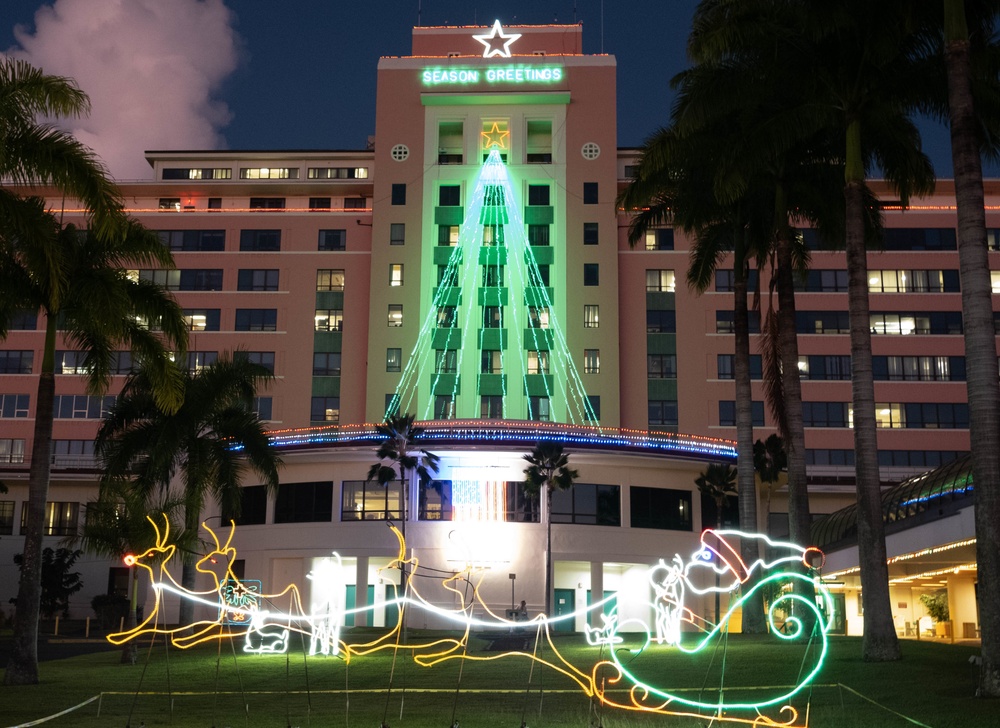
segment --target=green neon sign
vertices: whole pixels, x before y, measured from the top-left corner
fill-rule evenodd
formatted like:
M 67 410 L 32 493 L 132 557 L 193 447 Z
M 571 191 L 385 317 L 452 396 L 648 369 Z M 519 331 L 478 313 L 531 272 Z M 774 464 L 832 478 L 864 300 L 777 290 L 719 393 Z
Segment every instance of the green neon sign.
M 557 66 L 544 67 L 521 65 L 512 65 L 485 69 L 473 68 L 445 68 L 437 67 L 424 69 L 421 73 L 421 78 L 424 85 L 434 86 L 439 85 L 456 85 L 475 84 L 484 82 L 492 84 L 497 83 L 523 84 L 530 83 L 552 83 L 561 81 L 564 77 L 563 67 Z

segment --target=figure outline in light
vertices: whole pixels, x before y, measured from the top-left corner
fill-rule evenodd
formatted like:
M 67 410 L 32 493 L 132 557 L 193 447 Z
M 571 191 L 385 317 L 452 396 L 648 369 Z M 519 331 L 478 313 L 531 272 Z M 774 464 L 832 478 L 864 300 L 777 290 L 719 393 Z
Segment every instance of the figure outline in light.
M 524 656 L 573 680 L 584 694 L 621 709 L 678 716 L 698 716 L 732 724 L 803 727 L 791 702 L 817 675 L 826 656 L 833 601 L 826 587 L 804 571 L 821 552 L 754 533 L 709 529 L 702 533 L 698 549 L 686 561 L 678 555 L 660 561 L 646 572 L 654 598 L 648 606 L 652 624 L 636 617 L 621 618 L 620 603 L 603 612 L 613 595 L 569 614 L 548 618 L 540 614 L 526 622 L 507 619 L 492 609 L 479 591 L 487 570 L 470 560 L 463 568 L 441 579 L 444 588 L 455 595 L 457 608 L 443 608 L 421 596 L 415 579 L 408 580 L 407 592 L 382 604 L 397 604 L 399 617 L 388 632 L 362 644 L 343 641 L 340 628 L 346 615 L 374 609 L 374 605 L 353 609 L 328 596 L 313 613 L 303 610 L 298 588 L 294 583 L 275 595 L 243 588 L 230 569 L 236 553 L 232 545 L 235 523 L 224 544 L 204 523 L 215 547 L 197 563 L 200 571 L 214 577 L 216 589 L 197 592 L 183 589 L 170 575 L 166 565 L 177 549 L 169 540 L 169 521 L 162 532 L 151 517 L 157 534 L 156 546 L 131 561 L 150 574 L 156 601 L 151 614 L 134 629 L 107 637 L 115 645 L 147 633 L 167 635 L 174 646 L 186 648 L 211 639 L 243 638 L 245 651 L 263 655 L 286 652 L 293 630 L 308 638 L 309 654 L 337 656 L 346 661 L 383 650 L 409 650 L 417 664 L 427 668 L 452 659 L 483 661 Z M 647 649 L 669 649 L 693 658 L 726 632 L 729 621 L 745 602 L 770 584 L 796 582 L 812 585 L 818 597 L 812 602 L 791 591 L 782 594 L 768 606 L 768 622 L 776 638 L 789 641 L 801 635 L 805 623 L 794 614 L 786 619 L 790 634 L 777 632 L 776 613 L 779 604 L 798 604 L 814 615 L 816 647 L 806 646 L 806 656 L 816 658 L 802 670 L 795 686 L 778 689 L 756 701 L 725 698 L 739 687 L 727 684 L 715 699 L 696 698 L 652 683 L 631 669 L 633 660 Z M 472 628 L 520 629 L 546 642 L 552 657 L 519 650 L 487 655 L 468 652 Z M 572 620 L 600 609 L 600 625 L 585 628 L 587 643 L 600 650 L 593 664 L 583 668 L 564 656 L 552 639 L 553 626 L 564 620 Z M 459 637 L 431 638 L 422 642 L 401 644 L 399 639 L 404 610 L 413 607 L 456 622 L 463 630 Z M 171 629 L 159 625 L 163 591 L 216 608 L 217 618 Z M 717 591 L 739 594 L 716 625 L 699 619 L 684 599 Z M 334 552 L 324 567 L 310 571 L 308 578 L 314 582 L 327 579 L 326 595 L 342 593 L 341 558 Z M 399 544 L 398 556 L 385 568 L 406 568 L 415 575 L 421 568 L 416 558 L 408 554 L 400 530 L 388 523 Z M 776 556 L 757 558 L 748 566 L 739 555 L 735 539 L 754 539 Z M 639 632 L 639 649 L 623 649 L 625 642 L 636 640 L 628 632 Z M 159 556 L 160 581 L 156 581 L 151 561 Z M 288 610 L 277 609 L 275 599 L 287 599 Z M 226 601 L 237 592 L 243 604 Z M 713 577 L 704 586 L 697 577 L 707 575 Z M 714 586 L 714 575 L 721 577 L 719 587 Z M 778 720 L 763 711 L 777 711 Z
M 511 58 L 510 46 L 523 35 L 518 33 L 504 34 L 500 20 L 496 19 L 489 33 L 475 34 L 472 37 L 484 45 L 484 49 L 482 57 L 487 58 L 496 57 Z

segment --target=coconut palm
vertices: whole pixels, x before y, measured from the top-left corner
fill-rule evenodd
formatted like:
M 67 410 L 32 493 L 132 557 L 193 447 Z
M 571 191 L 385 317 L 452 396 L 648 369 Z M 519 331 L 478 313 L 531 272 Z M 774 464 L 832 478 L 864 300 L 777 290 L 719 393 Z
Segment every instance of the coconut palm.
M 739 495 L 736 489 L 737 471 L 730 464 L 711 463 L 695 480 L 695 484 L 701 494 L 711 499 L 716 507 L 716 528 L 721 530 L 723 523 L 723 512 L 728 499 Z M 720 616 L 719 574 L 716 570 L 715 613 L 715 622 L 718 623 Z
M 4 339 L 15 317 L 26 312 L 41 312 L 45 333 L 35 406 L 35 421 L 29 480 L 23 568 L 19 585 L 15 624 L 14 649 L 4 678 L 7 684 L 37 683 L 37 629 L 41 546 L 50 475 L 57 342 L 84 351 L 88 393 L 98 395 L 106 391 L 111 381 L 112 363 L 118 348 L 127 348 L 148 367 L 153 395 L 165 409 L 179 404 L 179 377 L 173 373 L 167 359 L 166 348 L 186 349 L 186 334 L 181 309 L 163 289 L 150 281 L 129 279 L 124 269 L 139 266 L 169 266 L 172 258 L 155 235 L 130 219 L 121 223 L 125 235 L 106 236 L 94 231 L 83 232 L 70 225 L 63 227 L 38 198 L 26 198 L 6 207 L 7 215 L 0 214 L 0 322 L 0 339 Z M 141 322 L 156 322 L 157 333 Z
M 958 226 L 958 242 L 967 378 L 973 477 L 976 488 L 976 523 L 982 647 L 979 694 L 985 697 L 1000 697 L 1000 595 L 1000 554 L 994 545 L 1000 541 L 1000 450 L 995 446 L 1000 440 L 1000 390 L 996 375 L 996 343 L 992 320 L 991 285 L 987 247 L 984 196 L 980 150 L 986 146 L 995 157 L 998 143 L 997 45 L 993 39 L 1000 8 L 993 2 L 943 0 L 944 56 L 947 82 L 947 114 L 950 129 Z
M 420 447 L 424 432 L 423 428 L 415 425 L 415 416 L 411 414 L 395 414 L 388 417 L 376 429 L 383 439 L 376 453 L 378 461 L 370 467 L 366 482 L 377 482 L 384 487 L 398 479 L 401 487 L 401 531 L 405 544 L 406 523 L 409 517 L 408 508 L 410 492 L 414 483 L 428 481 L 437 473 L 440 460 L 438 456 Z M 407 581 L 406 564 L 401 564 L 401 591 L 405 596 Z M 390 516 L 386 511 L 386 520 Z
M 761 484 L 762 517 L 763 531 L 767 533 L 770 511 L 770 504 L 772 495 L 779 485 L 781 475 L 787 468 L 787 458 L 781 437 L 776 434 L 771 434 L 765 441 L 757 440 L 753 446 L 753 460 L 755 473 Z
M 546 526 L 545 597 L 545 615 L 551 615 L 551 603 L 553 576 L 553 568 L 551 534 L 551 519 L 552 495 L 555 490 L 563 491 L 570 489 L 579 476 L 578 471 L 569 467 L 569 457 L 561 444 L 546 440 L 537 443 L 530 453 L 522 457 L 529 464 L 524 470 L 525 479 L 524 486 L 526 495 L 537 499 L 544 488 L 546 507 L 544 515 Z
M 277 489 L 280 458 L 253 406 L 254 397 L 274 378 L 270 371 L 237 352 L 231 356 L 224 354 L 213 364 L 194 372 L 174 366 L 182 381 L 183 403 L 174 411 L 165 411 L 153 397 L 153 372 L 144 364 L 127 378 L 123 390 L 98 431 L 96 449 L 110 478 L 129 479 L 134 489 L 148 499 L 168 492 L 176 475 L 180 480 L 179 498 L 184 502 L 184 538 L 196 538 L 205 501 L 211 497 L 228 514 L 239 515 L 241 503 L 241 484 L 250 471 L 274 494 Z M 185 551 L 181 584 L 187 589 L 194 590 L 196 551 Z M 193 602 L 181 600 L 180 624 L 192 622 Z
M 4 187 L 5 183 L 18 187 L 50 183 L 67 196 L 79 199 L 92 216 L 92 227 L 103 234 L 120 231 L 121 198 L 118 190 L 93 152 L 69 134 L 39 120 L 78 117 L 89 113 L 89 100 L 72 79 L 47 74 L 26 62 L 9 58 L 0 58 L 0 217 L 6 217 L 17 204 L 18 196 Z

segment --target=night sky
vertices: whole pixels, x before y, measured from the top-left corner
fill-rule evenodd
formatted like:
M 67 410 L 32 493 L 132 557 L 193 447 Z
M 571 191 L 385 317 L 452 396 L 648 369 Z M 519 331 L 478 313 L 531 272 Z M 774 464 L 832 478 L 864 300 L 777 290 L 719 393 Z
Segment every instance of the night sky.
M 411 26 L 422 25 L 488 25 L 498 18 L 503 24 L 584 23 L 584 52 L 615 54 L 618 68 L 618 145 L 636 146 L 667 121 L 672 100 L 670 78 L 686 66 L 685 43 L 696 0 L 623 0 L 603 3 L 599 0 L 509 0 L 500 3 L 471 0 L 377 0 L 355 4 L 336 0 L 223 0 L 202 0 L 3 0 L 4 18 L 0 33 L 0 49 L 21 54 L 52 72 L 76 77 L 94 101 L 95 113 L 73 131 L 102 155 L 120 180 L 148 176 L 141 150 L 182 148 L 283 149 L 358 149 L 374 134 L 376 67 L 379 56 L 409 54 Z M 946 131 L 927 123 L 927 145 L 940 175 L 951 174 Z M 56 7 L 47 25 L 36 26 L 35 13 L 43 4 Z M 19 44 L 13 29 L 20 24 L 28 40 Z

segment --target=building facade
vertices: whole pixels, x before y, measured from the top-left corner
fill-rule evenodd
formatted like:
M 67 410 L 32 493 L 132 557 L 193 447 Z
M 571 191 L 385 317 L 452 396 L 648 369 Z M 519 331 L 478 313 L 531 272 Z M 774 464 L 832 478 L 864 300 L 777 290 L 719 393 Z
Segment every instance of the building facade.
M 195 370 L 238 348 L 274 372 L 275 382 L 257 401 L 258 411 L 288 448 L 282 486 L 301 495 L 253 501 L 255 535 L 241 543 L 247 568 L 275 585 L 304 581 L 311 560 L 336 547 L 355 561 L 354 600 L 369 599 L 357 585 L 373 585 L 373 560 L 389 559 L 395 546 L 372 530 L 363 482 L 373 445 L 323 436 L 317 428 L 380 422 L 388 411 L 410 412 L 427 421 L 457 420 L 496 433 L 497 421 L 557 423 L 607 436 L 652 432 L 694 434 L 683 453 L 615 454 L 610 439 L 580 454 L 582 479 L 616 503 L 608 524 L 597 508 L 554 528 L 558 587 L 608 589 L 614 573 L 693 547 L 704 517 L 692 480 L 706 461 L 731 455 L 701 445 L 735 436 L 732 271 L 721 266 L 709 291 L 697 296 L 685 283 L 691 240 L 670 228 L 655 230 L 635 249 L 627 244 L 628 211 L 616 209 L 615 197 L 629 179 L 639 150 L 616 148 L 615 58 L 582 54 L 582 26 L 414 28 L 412 53 L 379 61 L 375 134 L 369 149 L 314 151 L 149 151 L 152 180 L 122 184 L 130 213 L 158 233 L 174 254 L 176 269 L 131 271 L 174 290 L 191 329 L 186 365 Z M 969 449 L 953 189 L 943 181 L 936 192 L 903 210 L 887 199 L 885 249 L 869 256 L 873 343 L 882 477 L 887 484 L 940 464 Z M 853 499 L 853 446 L 845 255 L 813 247 L 811 269 L 796 297 L 812 510 L 831 513 Z M 11 490 L 0 498 L 0 583 L 12 585 L 26 486 L 44 323 L 29 315 L 4 339 L 0 353 L 0 476 Z M 93 437 L 100 419 L 132 363 L 124 351 L 112 391 L 103 399 L 85 394 L 80 353 L 59 345 L 49 533 L 53 544 L 83 523 L 86 503 L 94 498 Z M 496 434 L 493 450 L 478 441 L 474 457 L 456 443 L 449 444 L 442 480 L 509 484 L 512 499 L 526 440 L 508 449 Z M 632 488 L 651 505 L 689 511 L 684 520 L 636 526 Z M 754 417 L 761 438 L 774 429 L 760 383 L 760 356 L 754 350 Z M 535 526 L 496 516 L 501 542 L 537 540 L 541 517 Z M 427 554 L 448 530 L 431 523 L 411 533 Z M 86 594 L 103 593 L 107 564 L 92 565 Z M 997 184 L 987 182 L 988 220 L 1000 227 Z M 786 533 L 781 493 L 771 506 L 771 533 Z M 589 550 L 594 529 L 607 528 L 608 557 Z M 67 221 L 84 222 L 72 201 L 50 198 Z M 759 274 L 761 311 L 768 307 L 768 270 Z M 536 579 L 523 596 L 536 607 L 543 602 Z M 540 550 L 537 542 L 519 562 L 522 575 Z M 478 481 L 469 472 L 489 466 L 497 472 Z M 991 250 L 1000 250 L 1000 234 L 991 232 Z M 413 503 L 428 497 L 411 484 Z

